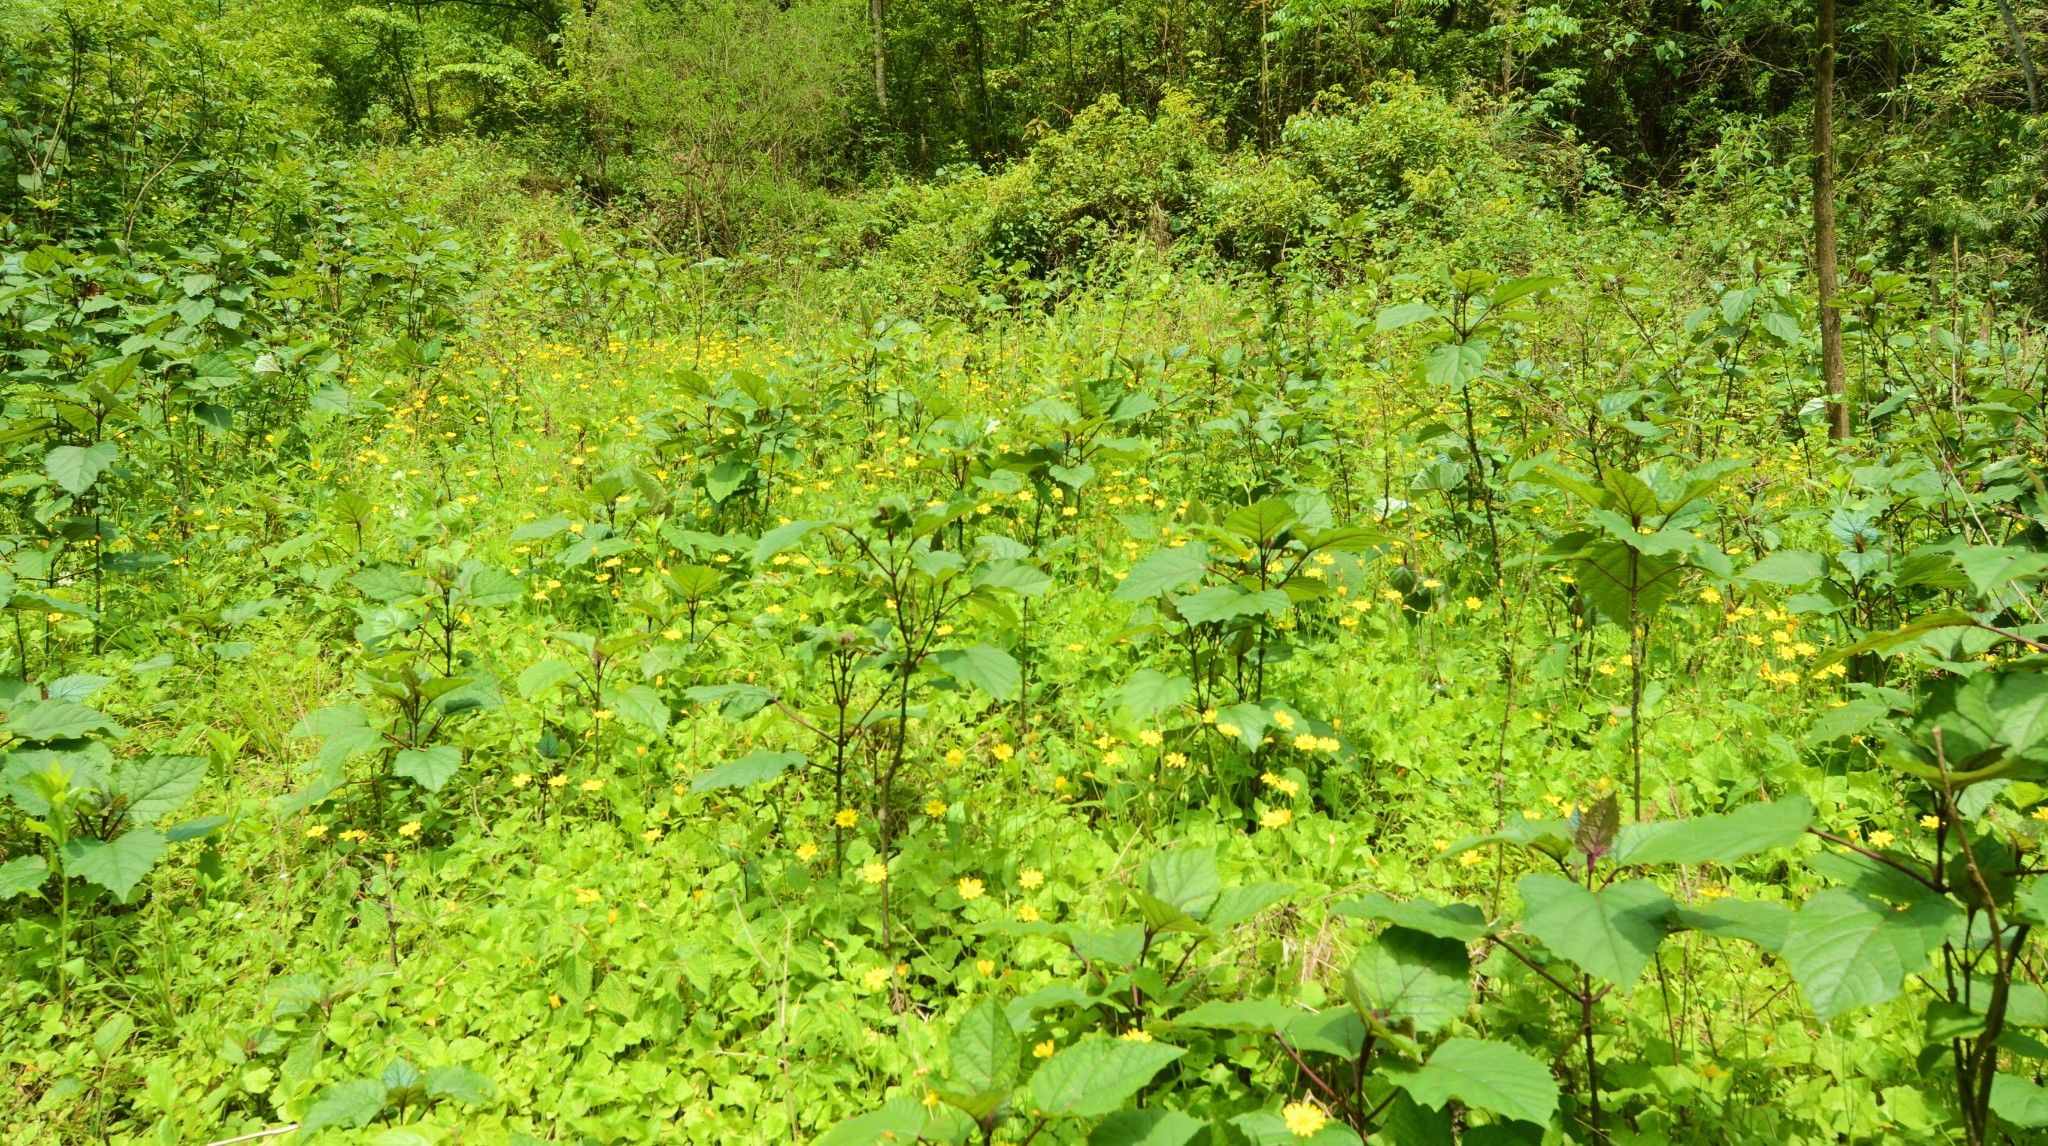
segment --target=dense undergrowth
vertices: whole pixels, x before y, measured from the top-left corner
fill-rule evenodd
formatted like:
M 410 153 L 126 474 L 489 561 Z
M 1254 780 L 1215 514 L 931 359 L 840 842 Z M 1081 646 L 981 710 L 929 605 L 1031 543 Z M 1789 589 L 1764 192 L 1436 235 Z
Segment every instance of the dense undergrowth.
M 290 127 L 289 97 L 319 85 L 134 5 L 94 32 L 181 82 L 126 89 L 109 48 L 103 87 L 37 72 L 8 28 L 13 174 L 0 276 L 0 449 L 0 924 L 9 1143 L 458 1142 L 1617 1143 L 2030 1143 L 2048 1126 L 2039 841 L 2048 827 L 2042 351 L 2008 218 L 1929 258 L 1910 185 L 1866 177 L 1839 296 L 1855 439 L 1830 441 L 1796 161 L 1774 158 L 1768 131 L 1732 128 L 1656 193 L 1628 193 L 1606 156 L 1514 106 L 1393 74 L 1315 99 L 1253 151 L 1188 88 L 1143 111 L 1103 98 L 1009 165 L 963 166 L 825 202 L 799 241 L 709 255 L 649 218 L 563 193 L 535 149 L 472 138 L 344 150 Z M 411 39 L 367 8 L 349 26 Z

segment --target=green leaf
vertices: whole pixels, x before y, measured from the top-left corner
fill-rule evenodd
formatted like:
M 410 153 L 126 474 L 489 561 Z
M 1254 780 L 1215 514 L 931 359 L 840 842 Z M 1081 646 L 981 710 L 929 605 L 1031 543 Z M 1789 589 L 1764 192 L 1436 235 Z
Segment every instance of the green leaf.
M 39 889 L 47 879 L 49 872 L 48 862 L 41 855 L 30 855 L 16 858 L 0 866 L 0 901 L 10 900 L 20 895 Z
M 1625 880 L 1595 891 L 1557 876 L 1531 875 L 1517 881 L 1525 906 L 1524 929 L 1544 943 L 1550 950 L 1592 974 L 1625 987 L 1634 982 L 1668 932 L 1664 920 L 1675 906 L 1663 891 L 1647 880 Z
M 0 725 L 0 735 L 9 735 L 28 741 L 48 741 L 80 738 L 96 731 L 119 737 L 124 730 L 97 710 L 73 702 L 60 700 L 44 700 L 35 705 L 24 715 Z
M 1089 1117 L 1105 1114 L 1118 1108 L 1151 1080 L 1154 1075 L 1186 1053 L 1184 1049 L 1155 1042 L 1141 1042 L 1093 1036 L 1060 1051 L 1038 1067 L 1030 1082 L 1031 1105 L 1042 1115 L 1052 1117 Z
M 756 545 L 752 560 L 757 566 L 766 564 L 776 555 L 796 545 L 816 529 L 823 527 L 824 523 L 798 520 L 764 533 Z
M 754 467 L 746 462 L 722 461 L 710 467 L 705 476 L 706 493 L 714 503 L 721 503 L 728 498 L 754 474 Z
M 1213 847 L 1185 847 L 1160 853 L 1148 861 L 1142 873 L 1143 888 L 1147 894 L 1198 920 L 1204 916 L 1222 890 Z
M 976 1120 L 981 1121 L 1000 1108 L 1016 1084 L 1021 1052 L 1016 1035 L 1000 1004 L 991 998 L 967 1010 L 948 1038 L 949 1076 L 942 1096 Z
M 1817 670 L 1867 652 L 1887 653 L 1900 646 L 1917 640 L 1928 633 L 1952 628 L 1979 627 L 1979 622 L 1968 613 L 1958 609 L 1947 609 L 1920 616 L 1893 629 L 1871 634 L 1852 644 L 1826 649 L 1812 664 Z
M 1006 590 L 1027 597 L 1042 595 L 1052 587 L 1052 578 L 1042 570 L 1026 562 L 1017 560 L 997 560 L 982 564 L 974 570 L 972 582 L 975 587 Z
M 1345 973 L 1346 996 L 1370 1022 L 1392 1027 L 1411 1020 L 1419 1033 L 1439 1031 L 1464 1013 L 1471 1001 L 1471 962 L 1466 943 L 1392 925 L 1375 939 L 1366 941 Z
M 310 1137 L 313 1132 L 327 1127 L 360 1128 L 368 1124 L 383 1110 L 386 1088 L 380 1080 L 359 1078 L 337 1084 L 326 1089 L 301 1121 L 299 1134 Z
M 121 763 L 115 767 L 112 784 L 115 793 L 126 800 L 127 819 L 136 824 L 150 824 L 183 805 L 203 784 L 209 766 L 206 758 L 187 756 L 151 756 L 138 761 Z
M 1442 1109 L 1452 1099 L 1514 1119 L 1547 1125 L 1558 1104 L 1558 1088 L 1546 1067 L 1521 1051 L 1499 1043 L 1455 1037 L 1440 1045 L 1421 1068 L 1407 1072 L 1390 1072 L 1390 1080 L 1423 1106 Z
M 103 472 L 120 456 L 117 444 L 102 441 L 88 447 L 58 446 L 49 451 L 45 459 L 45 469 L 53 483 L 74 495 L 80 495 L 93 486 Z
M 416 600 L 428 593 L 429 585 L 426 579 L 410 571 L 388 566 L 376 566 L 359 572 L 349 579 L 349 584 L 374 600 L 388 604 L 397 604 Z
M 800 752 L 781 752 L 758 749 L 732 762 L 708 770 L 692 780 L 690 787 L 692 793 L 749 786 L 775 780 L 790 768 L 800 766 L 806 762 L 806 756 Z
M 574 677 L 576 669 L 561 658 L 549 657 L 529 666 L 521 672 L 516 680 L 516 686 L 522 698 L 530 699 Z
M 1426 303 L 1404 303 L 1383 308 L 1376 317 L 1375 328 L 1377 332 L 1387 332 L 1419 322 L 1441 317 L 1441 312 Z
M 217 829 L 232 822 L 230 818 L 225 816 L 208 816 L 174 825 L 164 832 L 168 843 L 178 843 L 208 835 Z
M 941 650 L 931 656 L 935 666 L 947 675 L 978 688 L 999 700 L 1006 700 L 1014 696 L 1021 682 L 1021 673 L 1017 662 L 1007 652 L 986 644 L 977 644 L 964 649 Z
M 1802 586 L 1819 580 L 1827 574 L 1827 559 L 1821 554 L 1809 551 L 1780 549 L 1762 558 L 1740 575 L 1744 581 L 1786 586 Z
M 129 893 L 164 853 L 168 845 L 164 837 L 152 829 L 136 828 L 108 843 L 93 839 L 72 839 L 64 849 L 64 870 L 66 875 L 84 879 L 106 889 L 119 899 L 126 899 Z
M 1115 1111 L 1091 1130 L 1087 1142 L 1088 1146 L 1186 1146 L 1195 1136 L 1208 1128 L 1209 1124 L 1177 1110 L 1162 1108 L 1145 1108 Z
M 1423 366 L 1425 381 L 1432 386 L 1450 389 L 1463 389 L 1483 371 L 1489 347 L 1483 340 L 1474 339 L 1464 343 L 1443 343 L 1433 348 L 1425 358 Z
M 1219 932 L 1249 918 L 1264 908 L 1285 898 L 1295 890 L 1290 884 L 1268 882 L 1227 888 L 1220 892 L 1202 919 L 1211 930 Z
M 1499 284 L 1489 295 L 1490 306 L 1496 309 L 1516 300 L 1552 289 L 1567 282 L 1565 278 L 1552 275 L 1538 275 L 1510 280 Z
M 2000 1073 L 1993 1077 L 1990 1098 L 1990 1109 L 2001 1119 L 2015 1126 L 2030 1129 L 2048 1127 L 2048 1090 L 2023 1077 Z
M 1960 908 L 1946 900 L 1927 898 L 1896 911 L 1847 889 L 1835 888 L 1816 893 L 1794 914 L 1782 952 L 1816 1016 L 1825 1023 L 1853 1008 L 1880 1004 L 1898 996 L 1905 976 L 1926 968 L 1928 955 Z
M 1302 519 L 1300 513 L 1284 498 L 1272 497 L 1233 511 L 1221 523 L 1224 530 L 1248 542 L 1269 545 Z
M 1723 899 L 1704 901 L 1675 909 L 1671 918 L 1679 926 L 1693 929 L 1716 938 L 1744 940 L 1773 953 L 1783 950 L 1792 919 L 1793 912 L 1783 904 L 1763 901 Z
M 1210 1029 L 1245 1031 L 1272 1034 L 1279 1033 L 1304 1014 L 1302 1010 L 1275 1001 L 1262 999 L 1232 1000 L 1212 1000 L 1175 1015 L 1171 1020 L 1174 1025 Z
M 669 722 L 670 714 L 666 703 L 655 689 L 646 685 L 636 685 L 610 695 L 607 699 L 608 706 L 622 717 L 659 735 L 665 732 Z
M 1640 617 L 1651 618 L 1678 590 L 1684 565 L 1682 559 L 1672 554 L 1645 554 L 1618 540 L 1589 545 L 1573 564 L 1578 587 L 1608 622 L 1625 626 L 1630 616 L 1630 593 L 1633 589 Z
M 1120 694 L 1120 704 L 1134 722 L 1143 723 L 1149 721 L 1160 713 L 1185 702 L 1193 694 L 1193 684 L 1187 677 L 1170 676 L 1151 669 L 1141 669 L 1124 684 Z
M 1796 844 L 1812 821 L 1813 807 L 1805 797 L 1795 796 L 1771 802 L 1747 805 L 1730 814 L 1698 817 L 1688 820 L 1629 824 L 1620 829 L 1613 857 L 1617 863 L 1641 865 L 1666 864 L 1729 863 L 1755 853 Z
M 443 1066 L 426 1071 L 420 1084 L 430 1098 L 447 1098 L 467 1104 L 477 1104 L 485 1101 L 493 1095 L 495 1088 L 490 1079 L 476 1071 L 461 1066 Z
M 815 1140 L 811 1146 L 903 1146 L 918 1141 L 929 1121 L 927 1111 L 917 1098 L 906 1096 L 890 1100 L 879 1110 L 846 1120 Z
M 391 774 L 412 779 L 429 792 L 438 792 L 459 769 L 462 762 L 462 751 L 454 745 L 437 744 L 422 748 L 408 749 L 397 752 Z
M 1291 599 L 1285 591 L 1276 589 L 1247 593 L 1233 586 L 1219 586 L 1206 588 L 1191 596 L 1178 596 L 1173 599 L 1175 608 L 1191 625 L 1230 620 L 1241 616 L 1280 615 L 1292 607 Z
M 1181 589 L 1200 581 L 1205 574 L 1209 551 L 1203 542 L 1191 542 L 1183 546 L 1160 549 L 1137 563 L 1113 593 L 1114 599 L 1128 601 L 1146 600 L 1163 592 Z
M 1468 942 L 1476 940 L 1492 932 L 1481 909 L 1466 903 L 1439 905 L 1420 900 L 1395 901 L 1379 893 L 1371 893 L 1360 899 L 1337 904 L 1333 909 L 1337 913 L 1363 919 L 1382 921 L 1434 936 Z

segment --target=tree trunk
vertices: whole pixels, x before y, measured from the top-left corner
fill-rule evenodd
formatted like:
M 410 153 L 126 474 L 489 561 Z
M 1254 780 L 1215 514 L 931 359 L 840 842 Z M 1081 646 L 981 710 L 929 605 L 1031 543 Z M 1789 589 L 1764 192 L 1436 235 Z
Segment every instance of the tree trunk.
M 2017 55 L 2028 88 L 2030 113 L 2037 116 L 2041 114 L 2042 108 L 2037 74 L 2030 50 L 2010 0 L 1998 0 L 1998 6 L 2009 37 Z
M 868 12 L 872 29 L 872 48 L 875 94 L 878 107 L 885 109 L 887 105 L 883 0 L 868 0 Z
M 1833 106 L 1835 79 L 1836 0 L 1818 0 L 1817 32 L 1818 48 L 1815 79 L 1814 138 L 1817 157 L 1813 177 L 1813 213 L 1819 318 L 1822 347 L 1822 372 L 1828 396 L 1827 412 L 1830 438 L 1839 442 L 1852 437 L 1847 403 L 1840 313 L 1833 305 L 1837 290 L 1838 268 L 1835 211 L 1835 167 L 1833 125 Z

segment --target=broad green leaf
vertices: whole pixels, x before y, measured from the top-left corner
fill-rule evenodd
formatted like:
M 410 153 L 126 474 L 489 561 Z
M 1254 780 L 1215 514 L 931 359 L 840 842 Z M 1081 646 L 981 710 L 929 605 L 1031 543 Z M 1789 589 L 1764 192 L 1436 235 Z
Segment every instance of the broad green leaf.
M 1557 1108 L 1558 1088 L 1545 1066 L 1524 1052 L 1500 1043 L 1455 1037 L 1438 1046 L 1423 1066 L 1412 1071 L 1389 1072 L 1390 1080 L 1423 1106 L 1442 1109 L 1452 1099 L 1514 1119 L 1546 1125 Z
M 1827 574 L 1827 560 L 1822 554 L 1809 551 L 1781 549 L 1771 553 L 1758 561 L 1741 574 L 1742 580 L 1784 586 L 1803 586 L 1819 580 Z
M 1021 682 L 1021 670 L 1013 657 L 1001 649 L 985 644 L 977 644 L 967 648 L 942 650 L 931 656 L 936 667 L 950 677 L 980 689 L 999 700 L 1007 700 L 1014 696 Z
M 390 566 L 376 566 L 359 572 L 349 579 L 349 584 L 374 600 L 388 604 L 397 604 L 416 600 L 429 592 L 429 584 L 426 579 L 410 571 Z
M 1630 616 L 1630 595 L 1633 590 L 1639 617 L 1650 618 L 1679 590 L 1684 562 L 1672 554 L 1642 554 L 1623 542 L 1609 541 L 1591 544 L 1573 564 L 1578 589 L 1599 611 L 1603 620 L 1625 626 Z
M 1812 819 L 1812 804 L 1802 795 L 1779 800 L 1747 805 L 1732 813 L 1683 820 L 1627 824 L 1619 832 L 1613 857 L 1617 863 L 1642 865 L 1665 864 L 1729 863 L 1758 852 L 1793 845 L 1801 838 Z
M 49 869 L 46 859 L 38 854 L 15 858 L 0 866 L 0 901 L 10 900 L 20 895 L 37 890 L 47 880 Z
M 467 572 L 464 578 L 464 593 L 469 603 L 477 607 L 492 608 L 504 606 L 520 599 L 524 590 L 523 582 L 513 574 L 494 566 L 481 566 Z
M 1245 920 L 1274 903 L 1285 898 L 1295 890 L 1293 885 L 1278 883 L 1259 883 L 1222 889 L 1202 920 L 1213 931 L 1219 932 Z
M 1464 1013 L 1471 1000 L 1471 962 L 1466 943 L 1392 925 L 1375 938 L 1365 942 L 1344 976 L 1346 996 L 1372 1022 L 1392 1028 L 1412 1020 L 1418 1033 L 1437 1032 Z
M 1849 890 L 1837 888 L 1817 892 L 1795 913 L 1789 926 L 1783 953 L 1816 1016 L 1825 1022 L 1855 1008 L 1880 1004 L 1898 996 L 1905 976 L 1926 968 L 1929 952 L 1939 945 L 1941 934 L 1961 909 L 1947 900 L 1927 898 L 1896 911 Z
M 180 823 L 165 830 L 165 836 L 168 843 L 176 843 L 203 837 L 232 822 L 229 816 L 209 816 Z
M 996 560 L 980 565 L 975 569 L 972 580 L 975 587 L 1006 590 L 1025 597 L 1041 596 L 1053 586 L 1052 578 L 1042 570 L 1026 562 L 1015 560 Z
M 1302 519 L 1300 513 L 1284 498 L 1274 497 L 1232 511 L 1222 522 L 1223 529 L 1248 542 L 1268 545 Z
M 1522 927 L 1552 951 L 1594 975 L 1625 987 L 1633 984 L 1667 933 L 1665 918 L 1675 906 L 1660 888 L 1646 880 L 1625 880 L 1593 892 L 1573 881 L 1550 875 L 1530 875 L 1517 882 L 1526 909 Z
M 1347 1004 L 1314 1013 L 1302 1012 L 1283 1032 L 1285 1039 L 1299 1050 L 1330 1054 L 1352 1061 L 1356 1060 L 1369 1033 L 1367 1025 L 1356 1008 Z
M 430 1069 L 424 1073 L 420 1085 L 429 1097 L 450 1099 L 467 1104 L 476 1104 L 486 1101 L 494 1094 L 495 1088 L 490 1079 L 479 1072 L 461 1066 L 444 1066 Z
M 1424 379 L 1431 386 L 1450 389 L 1463 389 L 1483 371 L 1489 349 L 1483 340 L 1474 339 L 1464 343 L 1443 343 L 1433 348 L 1424 359 Z
M 706 493 L 714 503 L 723 503 L 754 474 L 753 465 L 732 461 L 722 461 L 710 467 L 705 476 Z
M 350 1129 L 364 1127 L 383 1110 L 386 1088 L 381 1080 L 358 1078 L 327 1087 L 300 1122 L 300 1134 L 310 1136 L 312 1132 L 330 1127 Z
M 773 699 L 773 694 L 764 689 L 748 684 L 697 686 L 685 690 L 686 699 L 705 705 L 716 705 L 721 718 L 737 721 L 745 719 L 757 713 Z
M 1827 648 L 1813 663 L 1813 669 L 1818 670 L 1867 652 L 1888 653 L 1900 646 L 1913 642 L 1929 633 L 1954 628 L 1972 628 L 1980 626 L 1977 619 L 1960 609 L 1946 609 L 1923 615 L 1908 622 L 1901 623 L 1897 628 L 1871 634 L 1849 645 Z
M 1993 1077 L 1990 1098 L 1990 1108 L 1999 1118 L 2017 1127 L 2032 1129 L 2048 1127 L 2048 1090 L 2029 1079 L 2011 1074 L 2000 1073 Z
M 1124 684 L 1119 696 L 1121 705 L 1135 722 L 1142 723 L 1149 721 L 1160 713 L 1185 702 L 1193 694 L 1193 684 L 1187 677 L 1170 676 L 1151 669 L 1141 669 Z
M 1386 332 L 1419 322 L 1441 317 L 1441 312 L 1425 303 L 1404 303 L 1383 308 L 1376 317 L 1375 327 L 1377 332 Z
M 1156 1042 L 1143 1042 L 1094 1036 L 1061 1050 L 1038 1067 L 1030 1082 L 1031 1106 L 1041 1115 L 1053 1117 L 1093 1117 L 1116 1110 L 1164 1068 L 1186 1053 L 1184 1049 Z
M 124 730 L 97 710 L 70 701 L 44 700 L 31 707 L 27 713 L 0 725 L 0 736 L 10 736 L 29 741 L 47 741 L 81 738 L 95 731 L 114 736 L 120 736 Z
M 917 1097 L 903 1096 L 889 1101 L 881 1109 L 843 1121 L 815 1140 L 810 1146 L 906 1146 L 918 1141 L 930 1120 L 926 1110 Z
M 1510 280 L 1499 284 L 1488 296 L 1493 308 L 1499 308 L 1521 298 L 1547 291 L 1569 281 L 1562 277 L 1551 275 L 1538 275 Z
M 129 893 L 164 853 L 168 845 L 163 835 L 149 828 L 136 828 L 109 842 L 92 839 L 75 839 L 67 843 L 64 852 L 64 871 L 66 875 L 81 878 L 105 888 L 119 899 L 126 899 Z
M 1209 551 L 1203 542 L 1191 542 L 1183 546 L 1160 549 L 1137 563 L 1113 593 L 1114 599 L 1129 601 L 1145 600 L 1164 592 L 1181 589 L 1200 581 L 1205 574 Z
M 515 682 L 521 698 L 531 699 L 574 677 L 576 670 L 567 662 L 559 658 L 549 657 L 533 664 L 521 671 Z
M 729 763 L 708 770 L 691 780 L 690 789 L 692 793 L 749 786 L 775 780 L 790 768 L 800 766 L 807 760 L 802 752 L 782 752 L 759 749 Z
M 1213 847 L 1184 847 L 1157 854 L 1145 864 L 1142 875 L 1143 889 L 1147 894 L 1197 919 L 1202 918 L 1216 899 L 1222 888 Z
M 1431 935 L 1467 942 L 1476 940 L 1490 933 L 1484 914 L 1479 907 L 1463 903 L 1439 905 L 1420 900 L 1395 901 L 1379 893 L 1371 893 L 1359 899 L 1337 904 L 1333 909 L 1337 913 L 1364 919 L 1382 921 Z
M 119 449 L 115 443 L 102 441 L 87 447 L 69 446 L 58 446 L 49 451 L 45 458 L 45 469 L 51 480 L 61 488 L 74 495 L 80 495 L 93 486 L 101 475 L 118 459 Z
M 666 731 L 670 715 L 667 705 L 656 690 L 646 685 L 635 685 L 607 696 L 607 705 L 620 716 L 659 735 Z
M 1116 1111 L 1109 1115 L 1091 1131 L 1087 1140 L 1088 1146 L 1186 1146 L 1195 1136 L 1208 1128 L 1208 1123 L 1177 1110 L 1162 1108 L 1143 1108 Z
M 1201 1028 L 1259 1032 L 1273 1034 L 1284 1030 L 1304 1013 L 1298 1008 L 1264 998 L 1232 1001 L 1212 1000 L 1173 1016 L 1171 1022 L 1175 1025 Z
M 776 555 L 799 543 L 811 533 L 822 527 L 824 523 L 798 520 L 769 531 L 762 536 L 756 546 L 752 560 L 755 565 L 765 565 Z
M 1017 1037 L 1000 1004 L 991 997 L 967 1011 L 948 1037 L 949 1075 L 943 1096 L 978 1121 L 995 1112 L 1007 1099 L 1016 1082 L 1020 1060 L 1020 1049 Z
M 1693 929 L 1716 938 L 1744 940 L 1775 954 L 1783 950 L 1793 914 L 1784 904 L 1751 900 L 1722 899 L 1704 901 L 1675 909 L 1671 918 L 1676 925 Z
M 1276 589 L 1250 593 L 1227 585 L 1206 588 L 1191 596 L 1176 596 L 1173 601 L 1175 608 L 1188 623 L 1199 624 L 1231 620 L 1241 616 L 1277 616 L 1291 609 L 1292 601 L 1287 592 Z
M 128 820 L 137 824 L 150 824 L 183 805 L 203 785 L 209 763 L 202 757 L 180 756 L 150 756 L 137 761 L 121 763 L 115 767 L 112 785 L 116 794 L 125 800 Z
M 461 748 L 452 745 L 439 744 L 399 751 L 393 761 L 392 774 L 412 779 L 429 792 L 438 792 L 458 771 L 462 762 Z
M 1247 702 L 1229 706 L 1218 712 L 1215 726 L 1220 733 L 1226 725 L 1236 728 L 1239 743 L 1248 750 L 1255 750 L 1261 745 L 1265 731 L 1272 723 L 1271 711 L 1260 705 Z

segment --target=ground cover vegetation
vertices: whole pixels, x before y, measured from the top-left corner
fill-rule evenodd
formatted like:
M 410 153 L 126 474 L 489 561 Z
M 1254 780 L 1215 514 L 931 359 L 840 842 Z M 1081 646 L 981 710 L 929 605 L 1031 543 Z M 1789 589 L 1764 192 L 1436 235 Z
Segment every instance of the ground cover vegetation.
M 0 1128 L 19 1143 L 1012 1142 L 1118 1144 L 2000 1143 L 2048 1135 L 2047 886 L 2037 865 L 2048 824 L 2048 488 L 2042 481 L 2040 298 L 2048 280 L 2035 6 L 1990 2 L 1646 5 L 830 3 L 313 3 L 11 0 L 0 12 L 0 808 Z

